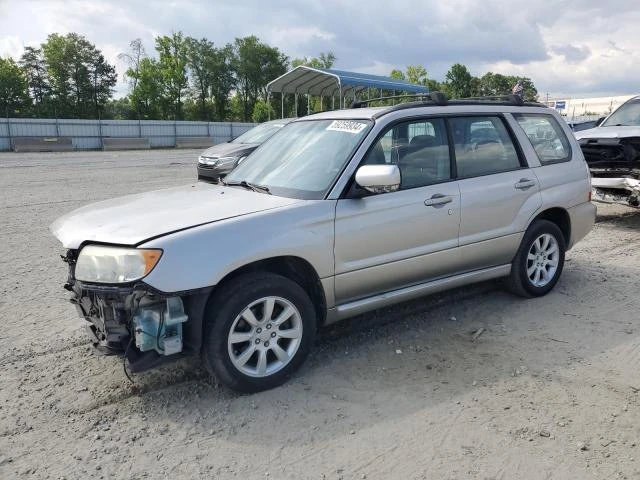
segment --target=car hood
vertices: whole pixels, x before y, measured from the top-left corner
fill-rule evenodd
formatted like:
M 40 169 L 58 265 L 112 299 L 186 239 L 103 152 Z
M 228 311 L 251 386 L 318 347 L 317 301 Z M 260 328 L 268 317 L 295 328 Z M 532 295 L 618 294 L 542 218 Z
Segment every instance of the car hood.
M 260 145 L 256 144 L 235 143 L 229 142 L 212 146 L 201 153 L 201 156 L 205 156 L 211 158 L 218 158 L 224 156 L 231 156 L 247 154 L 256 149 Z
M 83 243 L 88 241 L 124 245 L 136 245 L 146 240 L 200 225 L 271 209 L 287 206 L 302 201 L 242 189 L 237 187 L 226 187 L 199 182 L 195 184 L 121 197 L 95 203 L 82 207 L 59 218 L 49 227 L 53 235 L 61 241 L 65 248 L 77 248 Z
M 597 127 L 590 129 L 575 132 L 576 139 L 605 138 L 617 138 L 640 137 L 640 127 L 636 126 L 613 126 L 609 127 Z

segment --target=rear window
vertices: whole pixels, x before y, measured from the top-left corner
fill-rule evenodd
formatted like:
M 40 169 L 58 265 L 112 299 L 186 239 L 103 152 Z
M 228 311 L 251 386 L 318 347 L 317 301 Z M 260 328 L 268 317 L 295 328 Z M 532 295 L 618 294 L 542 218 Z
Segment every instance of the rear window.
M 520 160 L 514 145 L 506 128 L 501 118 L 494 116 L 476 116 L 472 117 L 454 117 L 449 120 L 455 146 L 455 152 L 458 178 L 474 177 L 513 170 L 521 168 Z
M 553 117 L 549 115 L 539 114 L 514 114 L 514 116 L 522 128 L 529 139 L 542 165 L 564 162 L 570 160 L 571 152 L 569 142 L 561 128 Z

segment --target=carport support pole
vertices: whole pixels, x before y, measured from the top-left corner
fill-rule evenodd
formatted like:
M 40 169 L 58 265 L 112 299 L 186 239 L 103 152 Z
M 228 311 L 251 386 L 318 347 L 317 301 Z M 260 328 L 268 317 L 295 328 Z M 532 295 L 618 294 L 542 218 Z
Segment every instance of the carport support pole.
M 12 150 L 13 148 L 12 140 L 11 123 L 9 119 L 8 111 L 8 107 L 7 105 L 6 114 L 7 127 L 9 142 L 9 149 Z
M 284 117 L 284 89 L 281 93 L 281 119 L 285 118 Z
M 297 119 L 298 115 L 298 94 L 296 93 L 294 94 L 295 108 L 295 116 Z
M 177 120 L 175 116 L 174 117 L 174 148 L 177 144 Z

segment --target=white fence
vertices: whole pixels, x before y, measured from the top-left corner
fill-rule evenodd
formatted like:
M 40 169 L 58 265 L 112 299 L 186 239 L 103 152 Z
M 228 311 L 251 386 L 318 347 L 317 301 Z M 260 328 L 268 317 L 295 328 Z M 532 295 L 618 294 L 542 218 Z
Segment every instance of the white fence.
M 12 149 L 12 140 L 17 137 L 71 137 L 74 149 L 79 150 L 85 150 L 102 149 L 102 138 L 149 138 L 151 148 L 159 148 L 176 147 L 176 138 L 185 137 L 210 137 L 213 144 L 223 143 L 232 139 L 252 128 L 255 124 L 249 123 L 174 121 L 136 120 L 89 120 L 67 119 L 30 119 L 0 118 L 0 151 L 8 151 Z

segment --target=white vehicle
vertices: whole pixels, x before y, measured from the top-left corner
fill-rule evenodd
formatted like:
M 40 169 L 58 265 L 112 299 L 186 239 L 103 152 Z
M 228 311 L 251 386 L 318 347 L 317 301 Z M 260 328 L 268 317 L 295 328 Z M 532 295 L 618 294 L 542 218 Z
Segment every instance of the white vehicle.
M 575 133 L 591 172 L 594 191 L 593 200 L 609 203 L 619 203 L 635 207 L 640 207 L 640 95 L 624 103 L 613 112 L 597 127 Z

